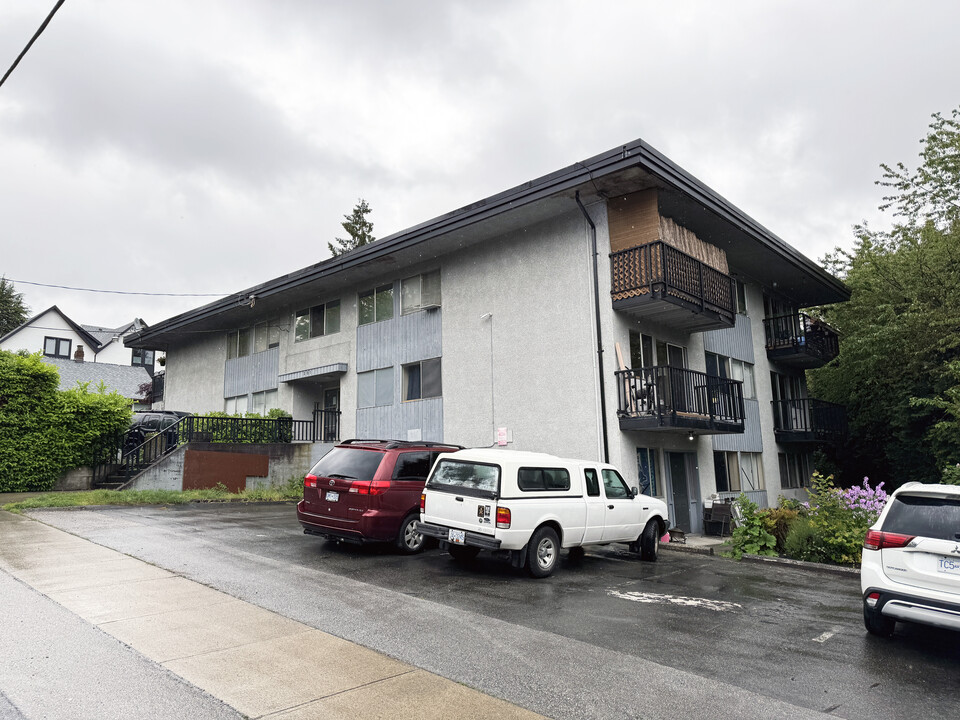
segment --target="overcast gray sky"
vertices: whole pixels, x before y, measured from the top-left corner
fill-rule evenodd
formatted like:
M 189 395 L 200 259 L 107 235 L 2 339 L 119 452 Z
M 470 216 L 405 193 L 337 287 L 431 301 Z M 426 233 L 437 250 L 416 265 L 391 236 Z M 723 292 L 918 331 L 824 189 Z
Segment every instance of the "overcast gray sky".
M 914 164 L 931 115 L 959 106 L 960 4 L 951 0 L 898 2 L 775 1 L 685 2 L 466 1 L 168 0 L 69 0 L 0 90 L 0 274 L 21 281 L 107 290 L 161 293 L 230 293 L 327 258 L 327 242 L 344 233 L 339 223 L 361 196 L 371 204 L 376 237 L 385 236 L 640 137 L 814 260 L 836 246 L 851 246 L 852 226 L 865 218 L 881 228 L 890 222 L 876 210 L 883 191 L 875 185 L 881 162 Z M 55 304 L 79 323 L 119 325 L 137 316 L 152 324 L 212 300 L 68 292 L 17 283 L 33 313 Z M 0 73 L 6 70 L 53 6 L 54 0 L 8 1 L 0 4 Z

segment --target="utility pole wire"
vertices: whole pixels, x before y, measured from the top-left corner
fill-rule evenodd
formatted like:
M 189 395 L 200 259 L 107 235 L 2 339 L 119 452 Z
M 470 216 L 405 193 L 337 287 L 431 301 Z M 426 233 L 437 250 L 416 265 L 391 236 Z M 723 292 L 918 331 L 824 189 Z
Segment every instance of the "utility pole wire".
M 50 12 L 44 21 L 4 75 L 0 80 L 0 87 L 1 87 L 34 43 L 45 29 L 53 17 L 66 0 L 58 0 L 55 6 Z

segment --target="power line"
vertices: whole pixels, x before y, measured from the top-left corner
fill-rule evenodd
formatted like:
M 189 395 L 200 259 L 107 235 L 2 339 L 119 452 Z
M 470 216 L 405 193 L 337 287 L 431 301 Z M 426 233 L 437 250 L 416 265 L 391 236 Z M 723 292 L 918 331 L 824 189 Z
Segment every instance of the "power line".
M 3 84 L 17 66 L 36 40 L 45 29 L 53 17 L 66 0 L 59 0 L 20 54 L 17 57 L 11 66 L 0 80 L 0 88 Z
M 133 291 L 121 291 L 92 289 L 40 283 L 7 278 L 8 282 L 58 289 L 106 294 L 150 296 L 179 297 L 223 297 L 237 293 L 157 293 Z

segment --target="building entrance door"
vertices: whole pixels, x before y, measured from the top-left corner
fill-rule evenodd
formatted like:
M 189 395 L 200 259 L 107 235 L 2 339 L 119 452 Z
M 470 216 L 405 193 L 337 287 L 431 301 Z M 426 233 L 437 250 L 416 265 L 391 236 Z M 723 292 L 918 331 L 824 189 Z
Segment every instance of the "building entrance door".
M 683 453 L 667 452 L 667 461 L 670 483 L 670 492 L 668 496 L 670 501 L 670 510 L 674 525 L 687 533 L 694 533 L 701 531 L 701 524 L 696 510 L 699 504 L 698 480 L 696 470 L 696 457 L 691 453 Z

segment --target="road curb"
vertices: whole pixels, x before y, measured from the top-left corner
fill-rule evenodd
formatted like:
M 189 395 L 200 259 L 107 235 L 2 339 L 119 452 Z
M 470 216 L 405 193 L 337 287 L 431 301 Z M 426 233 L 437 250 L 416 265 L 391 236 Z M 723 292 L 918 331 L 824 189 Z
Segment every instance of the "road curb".
M 793 559 L 777 557 L 744 554 L 741 560 L 756 563 L 775 564 L 838 575 L 849 576 L 859 576 L 860 572 L 859 568 L 848 567 L 803 561 Z
M 713 556 L 715 555 L 713 547 L 704 547 L 688 546 L 677 543 L 671 543 L 669 544 L 662 544 L 660 547 L 661 550 L 666 550 L 679 552 L 683 553 Z

